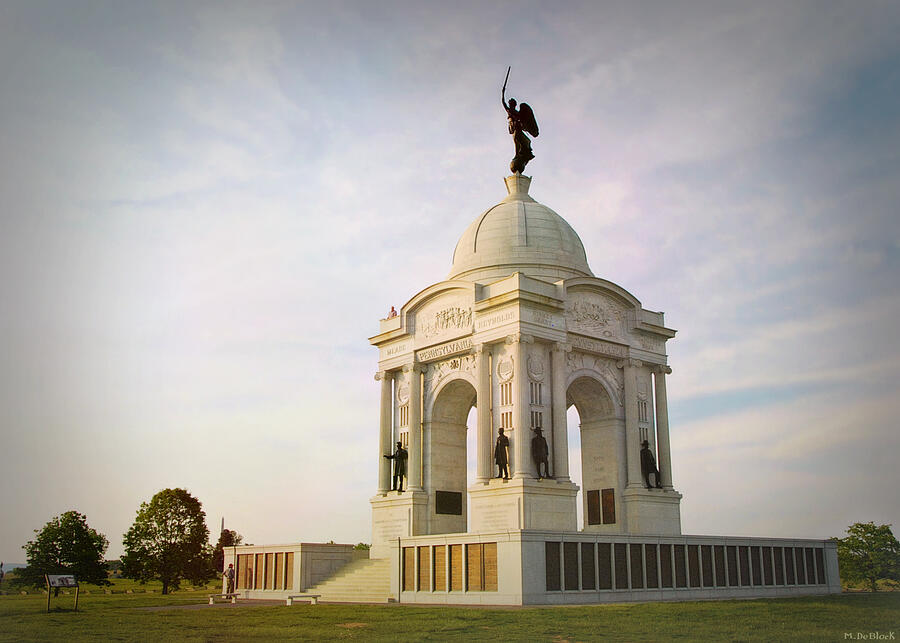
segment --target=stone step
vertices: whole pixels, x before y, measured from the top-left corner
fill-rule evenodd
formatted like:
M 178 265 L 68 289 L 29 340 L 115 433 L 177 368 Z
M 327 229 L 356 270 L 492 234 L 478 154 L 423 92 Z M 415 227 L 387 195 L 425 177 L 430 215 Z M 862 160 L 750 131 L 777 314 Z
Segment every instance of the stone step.
M 327 602 L 387 602 L 390 596 L 390 561 L 386 559 L 361 559 L 350 563 L 339 570 L 336 574 L 313 587 L 309 588 L 307 592 L 321 594 L 320 600 Z

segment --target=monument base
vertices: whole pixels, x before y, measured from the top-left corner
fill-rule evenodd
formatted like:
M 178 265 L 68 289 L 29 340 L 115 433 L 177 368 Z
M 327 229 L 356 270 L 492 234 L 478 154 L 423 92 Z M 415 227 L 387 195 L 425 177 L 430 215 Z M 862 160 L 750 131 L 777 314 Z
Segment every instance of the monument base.
M 420 535 L 424 534 L 427 514 L 428 494 L 424 491 L 408 491 L 391 491 L 379 494 L 369 499 L 372 506 L 372 545 L 370 551 L 370 558 L 385 558 L 389 556 L 391 547 L 396 547 L 397 539 Z
M 680 501 L 683 495 L 674 490 L 648 489 L 641 487 L 626 488 L 623 493 L 623 501 L 627 523 L 626 528 L 626 534 L 677 535 L 681 535 L 680 510 Z
M 576 495 L 579 487 L 570 481 L 559 481 L 551 479 L 517 479 L 503 480 L 494 478 L 487 483 L 479 483 L 469 487 L 470 524 L 468 529 L 469 533 L 493 532 L 506 530 L 537 529 L 543 530 L 550 529 L 569 531 L 576 531 Z

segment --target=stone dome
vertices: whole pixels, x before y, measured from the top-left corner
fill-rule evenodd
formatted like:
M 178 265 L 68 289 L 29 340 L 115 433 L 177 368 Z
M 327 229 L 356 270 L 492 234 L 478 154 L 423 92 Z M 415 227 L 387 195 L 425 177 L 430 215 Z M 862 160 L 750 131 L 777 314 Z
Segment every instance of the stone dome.
M 476 218 L 463 233 L 455 249 L 449 278 L 484 283 L 504 278 L 516 272 L 551 282 L 573 277 L 592 277 L 583 244 L 575 231 L 562 217 L 546 206 L 537 202 L 527 194 L 532 178 L 517 174 L 505 178 L 508 194 L 505 199 Z

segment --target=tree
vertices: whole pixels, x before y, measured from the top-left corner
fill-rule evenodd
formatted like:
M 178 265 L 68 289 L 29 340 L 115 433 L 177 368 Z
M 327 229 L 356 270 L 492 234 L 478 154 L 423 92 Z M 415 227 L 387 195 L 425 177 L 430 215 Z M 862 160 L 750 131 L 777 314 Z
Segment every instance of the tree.
M 839 564 L 841 576 L 847 581 L 867 583 L 872 592 L 878 591 L 876 581 L 880 579 L 900 580 L 900 545 L 890 529 L 890 524 L 876 526 L 872 521 L 865 523 L 855 523 L 847 529 L 847 537 L 840 539 L 836 539 Z
M 233 530 L 223 529 L 220 535 L 219 540 L 214 548 L 213 559 L 213 572 L 220 573 L 224 571 L 224 548 L 239 545 L 242 543 L 243 538 L 240 534 Z
M 212 552 L 208 541 L 209 535 L 201 503 L 184 489 L 163 489 L 154 495 L 150 502 L 141 504 L 134 523 L 123 539 L 125 553 L 122 558 L 122 570 L 125 577 L 144 582 L 158 579 L 163 583 L 162 593 L 167 594 L 170 588 L 177 591 L 181 580 L 188 580 L 196 584 L 203 584 L 213 577 L 211 562 Z
M 21 585 L 31 585 L 39 588 L 45 586 L 44 574 L 70 574 L 75 576 L 78 581 L 98 585 L 109 585 L 104 555 L 109 542 L 104 535 L 89 527 L 85 516 L 75 511 L 68 511 L 52 519 L 40 530 L 35 530 L 36 538 L 22 547 L 26 550 L 27 566 L 17 570 L 15 582 Z

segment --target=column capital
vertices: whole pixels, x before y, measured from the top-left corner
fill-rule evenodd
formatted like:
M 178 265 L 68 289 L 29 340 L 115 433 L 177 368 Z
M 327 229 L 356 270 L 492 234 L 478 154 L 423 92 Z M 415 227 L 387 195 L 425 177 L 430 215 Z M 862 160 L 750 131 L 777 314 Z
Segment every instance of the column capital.
M 419 362 L 412 363 L 403 365 L 402 369 L 405 374 L 411 371 L 417 373 L 423 373 L 426 369 L 426 365 Z
M 639 368 L 643 366 L 643 362 L 637 359 L 629 358 L 630 359 L 621 360 L 616 363 L 617 368 L 621 368 L 632 367 Z
M 557 341 L 552 343 L 551 350 L 566 353 L 570 353 L 573 349 L 573 345 L 568 342 L 561 342 Z
M 492 344 L 486 343 L 478 343 L 473 345 L 472 349 L 470 350 L 470 354 L 476 355 L 486 353 L 490 353 L 492 349 Z
M 525 343 L 527 344 L 534 343 L 534 337 L 531 335 L 520 333 L 516 333 L 506 336 L 504 341 L 506 344 Z
M 667 365 L 657 365 L 652 369 L 654 373 L 665 375 L 670 375 L 672 372 L 672 368 Z
M 383 370 L 375 373 L 374 377 L 375 381 L 381 381 L 386 379 L 390 379 L 392 376 L 392 371 Z

